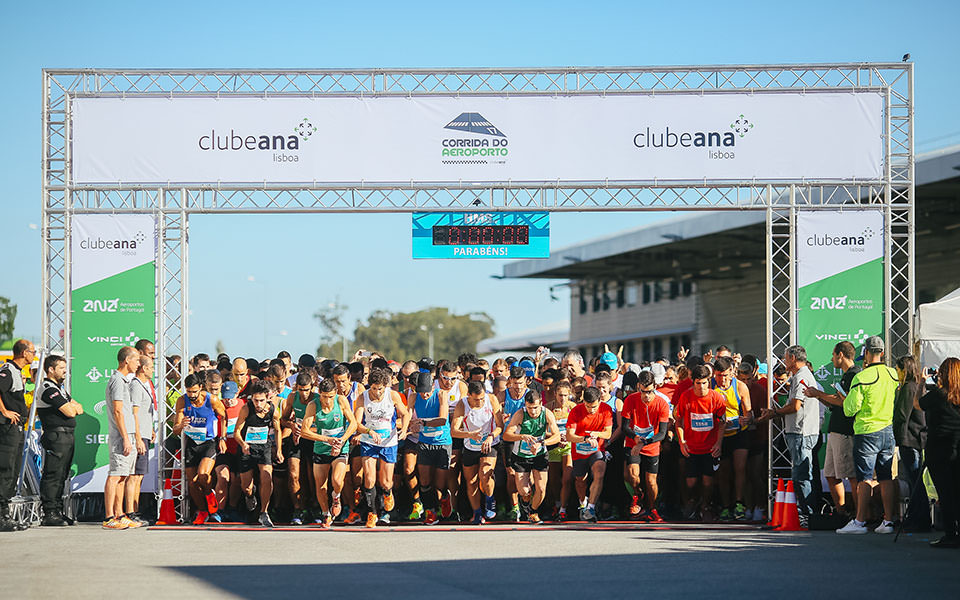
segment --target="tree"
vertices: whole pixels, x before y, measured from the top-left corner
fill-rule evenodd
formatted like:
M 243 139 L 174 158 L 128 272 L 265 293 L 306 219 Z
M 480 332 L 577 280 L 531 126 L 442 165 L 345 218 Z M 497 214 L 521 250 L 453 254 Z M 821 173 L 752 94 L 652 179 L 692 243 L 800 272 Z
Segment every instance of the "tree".
M 11 303 L 10 300 L 4 297 L 0 297 L 0 343 L 11 341 L 13 339 L 14 325 L 17 313 L 17 306 Z
M 351 344 L 346 344 L 343 319 L 348 306 L 341 303 L 338 295 L 333 302 L 328 303 L 326 307 L 321 308 L 314 314 L 314 318 L 318 320 L 321 328 L 320 343 L 317 349 L 317 356 L 333 358 L 340 360 L 347 355 L 347 351 Z
M 393 313 L 386 311 L 374 311 L 365 323 L 359 323 L 354 333 L 355 347 L 379 352 L 391 359 L 400 361 L 408 359 L 416 360 L 428 354 L 429 336 L 432 330 L 434 338 L 434 358 L 455 359 L 462 352 L 475 352 L 479 341 L 492 336 L 494 320 L 484 312 L 454 315 L 446 308 L 434 307 L 411 313 Z

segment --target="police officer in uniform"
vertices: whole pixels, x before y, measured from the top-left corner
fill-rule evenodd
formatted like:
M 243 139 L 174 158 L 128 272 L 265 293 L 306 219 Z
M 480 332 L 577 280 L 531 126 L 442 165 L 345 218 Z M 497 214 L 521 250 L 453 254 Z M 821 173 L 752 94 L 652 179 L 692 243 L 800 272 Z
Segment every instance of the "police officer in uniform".
M 13 531 L 19 529 L 18 525 L 11 520 L 9 514 L 9 501 L 15 493 L 18 470 L 24 442 L 24 426 L 28 418 L 28 411 L 24 396 L 24 384 L 21 369 L 32 362 L 35 355 L 35 347 L 31 342 L 21 339 L 15 342 L 13 348 L 14 358 L 0 366 L 0 531 Z
M 41 444 L 45 450 L 42 479 L 40 485 L 40 494 L 44 516 L 41 522 L 41 526 L 56 526 L 73 525 L 73 521 L 65 518 L 63 511 L 63 493 L 66 476 L 71 467 L 74 451 L 74 431 L 76 423 L 76 416 L 83 413 L 83 407 L 71 398 L 63 387 L 67 369 L 66 361 L 63 356 L 51 355 L 44 359 L 43 367 L 45 376 L 41 384 L 37 402 L 37 414 L 41 421 L 43 430 Z

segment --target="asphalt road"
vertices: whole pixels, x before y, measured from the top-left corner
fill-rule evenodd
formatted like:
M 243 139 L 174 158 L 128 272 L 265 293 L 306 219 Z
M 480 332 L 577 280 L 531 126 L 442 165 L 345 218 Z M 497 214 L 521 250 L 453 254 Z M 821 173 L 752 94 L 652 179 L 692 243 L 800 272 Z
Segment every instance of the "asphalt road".
M 830 595 L 848 598 L 960 598 L 960 550 L 934 550 L 925 544 L 934 534 L 903 535 L 895 545 L 891 535 L 839 536 L 830 532 L 775 533 L 744 527 L 634 526 L 555 530 L 526 527 L 485 526 L 482 530 L 429 530 L 421 527 L 366 531 L 361 529 L 310 530 L 305 528 L 248 531 L 158 530 L 103 531 L 96 525 L 81 524 L 75 527 L 0 534 L 0 576 L 4 598 L 112 598 L 167 597 L 190 598 L 344 597 L 363 598 L 526 598 L 711 598 L 715 597 L 814 598 Z

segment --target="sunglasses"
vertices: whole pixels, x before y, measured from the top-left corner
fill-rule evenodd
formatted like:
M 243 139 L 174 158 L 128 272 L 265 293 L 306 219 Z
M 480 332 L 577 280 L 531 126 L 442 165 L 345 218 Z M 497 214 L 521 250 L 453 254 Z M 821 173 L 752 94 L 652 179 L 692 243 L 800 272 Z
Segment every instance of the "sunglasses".
M 455 381 L 459 379 L 459 377 L 457 376 L 449 377 L 445 376 L 441 376 L 441 380 L 442 379 L 445 381 Z

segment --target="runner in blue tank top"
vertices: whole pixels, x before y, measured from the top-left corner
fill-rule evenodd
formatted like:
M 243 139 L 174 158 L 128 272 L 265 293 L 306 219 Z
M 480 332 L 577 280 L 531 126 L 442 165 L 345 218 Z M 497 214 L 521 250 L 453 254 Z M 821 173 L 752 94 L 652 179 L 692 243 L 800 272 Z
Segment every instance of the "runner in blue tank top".
M 435 524 L 439 505 L 438 491 L 445 489 L 452 452 L 452 441 L 450 433 L 449 403 L 441 397 L 440 390 L 434 388 L 432 379 L 429 373 L 419 373 L 415 389 L 414 412 L 412 424 L 418 431 L 418 469 L 421 492 L 420 496 L 426 506 L 426 524 Z
M 186 377 L 184 384 L 186 393 L 177 400 L 175 423 L 173 433 L 178 436 L 182 434 L 185 439 L 184 467 L 190 495 L 198 510 L 194 524 L 202 524 L 212 515 L 217 515 L 219 507 L 212 486 L 213 482 L 211 476 L 218 452 L 226 452 L 225 438 L 216 436 L 218 431 L 222 432 L 226 430 L 226 412 L 222 403 L 206 393 L 202 392 L 199 377 L 193 373 Z M 214 516 L 212 520 L 220 522 L 219 516 Z

